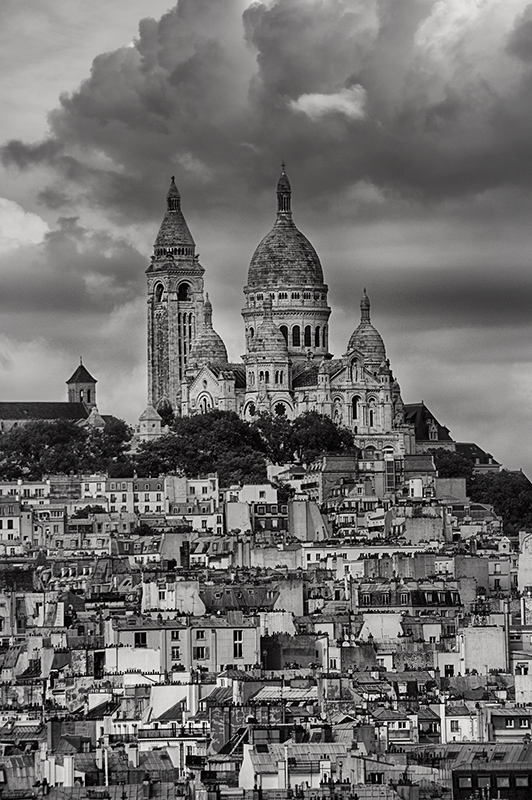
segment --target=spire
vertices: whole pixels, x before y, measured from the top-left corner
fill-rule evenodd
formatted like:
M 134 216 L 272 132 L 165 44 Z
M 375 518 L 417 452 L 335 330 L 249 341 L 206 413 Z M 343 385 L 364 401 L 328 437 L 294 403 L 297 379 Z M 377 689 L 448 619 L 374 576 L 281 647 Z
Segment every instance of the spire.
M 195 258 L 195 244 L 183 215 L 181 207 L 181 197 L 175 182 L 176 177 L 172 176 L 170 186 L 166 196 L 167 208 L 158 234 L 154 244 L 154 257 L 159 258 L 164 258 L 169 255 L 178 260 L 185 259 L 189 261 Z
M 370 301 L 366 291 L 366 288 L 364 287 L 363 295 L 360 306 L 361 306 L 361 322 L 365 322 L 370 323 Z
M 206 301 L 204 305 L 204 326 L 212 328 L 212 305 L 209 299 L 208 293 L 206 293 Z
M 283 160 L 281 174 L 277 186 L 278 214 L 291 214 L 291 185 L 285 170 L 285 164 Z
M 177 211 L 180 207 L 180 199 L 181 199 L 179 191 L 175 183 L 175 176 L 171 176 L 171 181 L 169 189 L 167 195 L 167 207 L 169 211 Z

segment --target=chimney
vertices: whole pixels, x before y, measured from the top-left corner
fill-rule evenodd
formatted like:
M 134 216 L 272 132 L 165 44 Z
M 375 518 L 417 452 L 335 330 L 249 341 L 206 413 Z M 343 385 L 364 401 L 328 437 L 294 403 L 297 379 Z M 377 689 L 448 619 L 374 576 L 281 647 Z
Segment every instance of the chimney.
M 74 755 L 70 754 L 65 754 L 63 757 L 63 770 L 64 768 L 63 785 L 65 787 L 74 787 Z
M 128 762 L 132 769 L 138 769 L 140 763 L 138 745 L 135 743 L 131 743 L 126 746 L 126 753 L 128 760 Z
M 61 720 L 54 718 L 47 721 L 47 741 L 48 751 L 52 753 L 56 751 L 61 737 Z

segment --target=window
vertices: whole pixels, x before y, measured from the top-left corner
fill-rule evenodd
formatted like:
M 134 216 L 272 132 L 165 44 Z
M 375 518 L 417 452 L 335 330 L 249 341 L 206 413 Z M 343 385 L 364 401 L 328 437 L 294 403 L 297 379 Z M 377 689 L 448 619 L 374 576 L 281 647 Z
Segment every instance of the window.
M 451 732 L 455 733 L 460 731 L 459 722 L 458 720 L 451 720 L 450 723 L 450 728 Z
M 491 781 L 490 776 L 486 775 L 479 775 L 477 778 L 477 784 L 478 788 L 490 788 L 491 786 Z
M 301 343 L 300 338 L 300 327 L 297 325 L 293 327 L 292 332 L 292 346 L 295 347 L 299 347 Z
M 400 595 L 400 603 L 404 605 L 408 604 L 408 595 L 407 593 L 403 593 L 401 594 Z
M 509 788 L 510 784 L 509 776 L 497 776 L 496 778 L 497 788 Z
M 529 724 L 529 719 L 525 718 L 521 718 L 519 721 L 519 727 L 522 728 L 529 728 L 530 722 Z
M 193 647 L 193 659 L 198 660 L 204 660 L 209 658 L 209 648 L 204 646 Z
M 407 722 L 405 721 L 400 720 L 399 722 L 398 720 L 397 727 L 399 729 L 406 729 L 407 727 Z
M 171 640 L 174 641 L 179 640 L 180 635 L 180 631 L 178 630 L 172 630 L 171 633 Z
M 520 776 L 516 775 L 515 778 L 515 783 L 516 787 L 528 787 L 529 785 L 529 777 L 526 775 Z
M 176 646 L 175 646 L 171 648 L 171 657 L 172 661 L 180 661 L 180 648 Z
M 166 591 L 163 589 L 159 589 L 158 595 L 159 599 L 159 601 L 165 601 L 166 599 Z
M 200 630 L 196 630 L 195 635 L 195 639 L 198 640 L 205 640 L 206 636 L 205 635 L 205 630 L 201 629 Z
M 233 656 L 235 659 L 239 659 L 243 658 L 243 630 L 233 630 Z
M 304 330 L 304 346 L 307 347 L 311 347 L 312 342 L 312 338 L 311 327 L 307 325 Z
M 505 727 L 508 728 L 514 728 L 514 719 L 508 718 L 506 719 L 505 720 Z
M 458 782 L 459 788 L 472 788 L 472 780 L 471 776 L 461 776 L 463 777 L 459 777 Z
M 368 594 L 363 594 L 362 597 L 362 604 L 365 605 L 370 605 L 370 595 Z
M 315 346 L 317 349 L 320 345 L 320 326 L 317 326 L 315 330 Z
M 134 648 L 147 648 L 147 636 L 146 632 L 140 631 L 136 631 L 134 635 Z
M 281 327 L 280 325 L 280 330 L 284 338 L 288 345 L 288 329 L 286 325 L 282 325 Z

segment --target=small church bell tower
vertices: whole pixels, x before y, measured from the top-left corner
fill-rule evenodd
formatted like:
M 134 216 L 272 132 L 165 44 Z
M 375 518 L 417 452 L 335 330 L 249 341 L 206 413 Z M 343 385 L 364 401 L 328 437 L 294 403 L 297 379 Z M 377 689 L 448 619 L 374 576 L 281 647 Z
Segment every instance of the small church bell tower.
M 73 403 L 83 403 L 87 408 L 91 409 L 96 406 L 96 381 L 83 364 L 80 357 L 80 364 L 67 382 L 68 390 L 68 402 Z

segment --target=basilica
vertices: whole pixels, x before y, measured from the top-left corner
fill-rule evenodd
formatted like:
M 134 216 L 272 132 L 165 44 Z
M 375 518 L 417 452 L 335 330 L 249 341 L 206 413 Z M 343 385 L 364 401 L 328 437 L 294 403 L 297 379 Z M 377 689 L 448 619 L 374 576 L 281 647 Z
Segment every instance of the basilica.
M 213 308 L 204 288 L 204 269 L 197 256 L 195 243 L 182 212 L 180 194 L 172 176 L 167 198 L 167 206 L 147 273 L 148 303 L 148 405 L 140 420 L 141 438 L 148 439 L 160 433 L 160 416 L 157 410 L 170 405 L 176 414 L 186 415 L 217 410 L 233 411 L 249 422 L 263 413 L 293 418 L 307 411 L 318 411 L 351 430 L 359 447 L 395 457 L 436 446 L 454 447 L 446 428 L 438 424 L 423 404 L 404 406 L 400 387 L 392 372 L 382 337 L 371 322 L 370 298 L 364 288 L 360 304 L 360 320 L 346 344 L 344 355 L 335 359 L 329 352 L 329 320 L 328 289 L 319 257 L 309 240 L 297 227 L 292 217 L 291 186 L 283 164 L 277 187 L 277 214 L 273 227 L 259 243 L 251 259 L 244 291 L 243 318 L 246 350 L 242 363 L 230 363 L 224 342 L 213 327 Z

